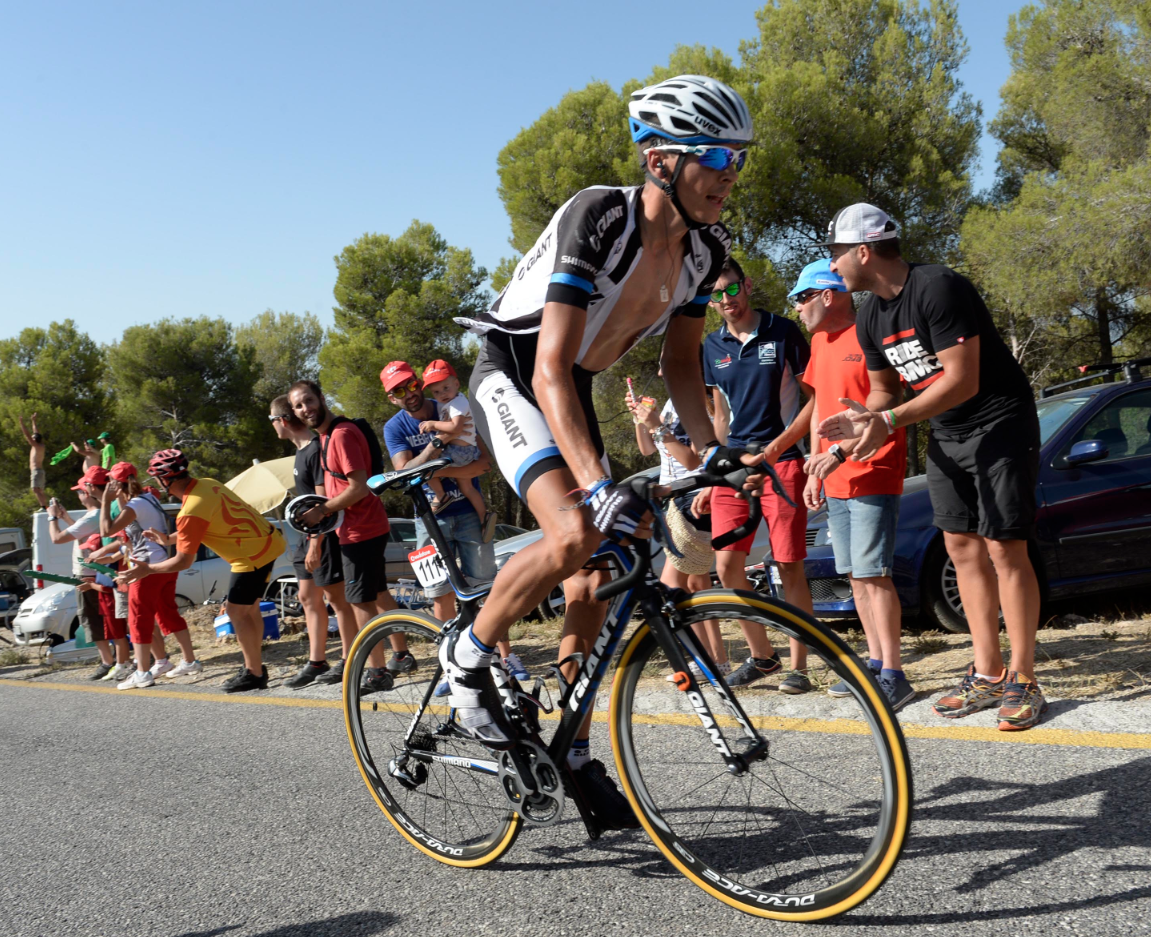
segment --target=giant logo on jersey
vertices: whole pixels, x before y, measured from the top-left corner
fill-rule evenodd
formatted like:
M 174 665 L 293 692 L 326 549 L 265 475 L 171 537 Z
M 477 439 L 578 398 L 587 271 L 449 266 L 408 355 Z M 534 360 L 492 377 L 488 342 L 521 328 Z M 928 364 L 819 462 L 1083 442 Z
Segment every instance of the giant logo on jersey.
M 520 263 L 516 275 L 517 279 L 522 279 L 526 273 L 530 271 L 537 261 L 550 249 L 552 237 L 552 232 L 549 232 L 532 255 L 524 258 Z
M 599 251 L 601 248 L 601 240 L 608 227 L 615 221 L 623 217 L 625 210 L 623 206 L 615 206 L 607 211 L 597 222 L 594 234 L 589 235 L 589 240 L 594 250 Z
M 935 355 L 924 349 L 919 339 L 915 338 L 915 329 L 908 329 L 883 339 L 883 351 L 889 362 L 906 382 L 915 390 L 921 390 L 942 375 L 942 366 Z

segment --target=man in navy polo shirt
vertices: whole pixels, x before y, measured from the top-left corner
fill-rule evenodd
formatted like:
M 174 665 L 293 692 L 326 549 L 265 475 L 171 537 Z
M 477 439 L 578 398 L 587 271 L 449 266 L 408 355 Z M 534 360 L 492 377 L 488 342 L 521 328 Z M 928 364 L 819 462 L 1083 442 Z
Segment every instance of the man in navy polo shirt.
M 809 429 L 813 400 L 804 403 L 799 379 L 809 362 L 809 346 L 794 320 L 750 308 L 751 283 L 735 260 L 727 261 L 710 299 L 725 321 L 723 327 L 706 337 L 703 344 L 703 380 L 713 390 L 716 438 L 728 446 L 762 448 L 766 462 L 774 466 L 795 507 L 788 505 L 767 486 L 760 501 L 770 532 L 772 550 L 787 601 L 812 613 L 812 601 L 803 568 L 807 515 L 802 496 L 806 481 L 802 453 L 797 445 Z M 745 685 L 781 669 L 782 664 L 761 626 L 741 621 L 751 656 L 728 680 L 729 685 Z M 739 527 L 748 517 L 749 503 L 723 487 L 702 491 L 695 501 L 697 514 L 710 509 L 714 538 Z M 751 589 L 744 569 L 754 537 L 750 535 L 717 552 L 717 573 L 726 588 Z M 791 639 L 790 671 L 779 686 L 782 692 L 796 694 L 811 690 L 806 672 L 806 647 Z

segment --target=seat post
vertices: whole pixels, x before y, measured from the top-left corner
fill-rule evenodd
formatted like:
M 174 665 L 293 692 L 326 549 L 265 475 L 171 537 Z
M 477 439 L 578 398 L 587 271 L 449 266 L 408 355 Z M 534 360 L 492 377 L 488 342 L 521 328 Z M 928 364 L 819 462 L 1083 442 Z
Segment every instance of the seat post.
M 416 515 L 423 523 L 431 540 L 444 560 L 449 582 L 457 593 L 467 593 L 468 587 L 457 564 L 456 559 L 443 534 L 420 481 L 414 479 L 408 483 L 407 492 L 414 505 Z

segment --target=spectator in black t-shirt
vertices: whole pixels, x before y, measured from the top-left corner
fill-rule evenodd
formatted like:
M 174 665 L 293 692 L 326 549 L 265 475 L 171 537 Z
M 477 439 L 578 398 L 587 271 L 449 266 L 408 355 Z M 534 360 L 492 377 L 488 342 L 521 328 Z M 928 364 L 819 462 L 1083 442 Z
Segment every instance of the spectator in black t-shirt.
M 942 265 L 906 263 L 901 256 L 895 223 L 880 209 L 862 202 L 841 210 L 828 227 L 833 270 L 841 275 L 850 291 L 871 293 L 858 312 L 857 333 L 866 360 L 871 390 L 865 405 L 845 400 L 850 409 L 823 420 L 819 433 L 831 439 L 861 437 L 852 459 L 870 459 L 895 428 L 930 418 L 932 429 L 927 458 L 927 478 L 935 519 L 956 570 L 958 586 L 971 633 L 975 659 L 957 690 L 934 703 L 936 713 L 951 719 L 999 705 L 999 729 L 1014 730 L 1035 726 L 1047 705 L 1034 677 L 1034 653 L 1040 598 L 1037 579 L 1028 554 L 1028 540 L 1034 529 L 1039 451 L 1038 420 L 1029 381 L 999 335 L 978 292 L 967 279 Z M 1011 645 L 1011 665 L 1005 669 L 998 638 L 1001 607 Z M 901 404 L 900 378 L 915 392 L 914 398 Z
M 317 537 L 304 536 L 292 557 L 298 583 L 298 597 L 303 608 L 309 636 L 309 660 L 296 676 L 285 681 L 285 685 L 297 690 L 314 682 L 340 682 L 343 668 L 331 668 L 326 661 L 326 645 L 328 634 L 328 618 L 325 601 L 331 606 L 336 617 L 343 646 L 341 660 L 345 659 L 357 632 L 354 614 L 345 596 L 342 560 L 336 531 Z M 278 437 L 292 442 L 296 447 L 294 470 L 296 494 L 325 494 L 318 438 L 294 415 L 288 395 L 282 395 L 271 401 L 269 417 Z M 329 679 L 334 671 L 339 671 L 334 679 Z

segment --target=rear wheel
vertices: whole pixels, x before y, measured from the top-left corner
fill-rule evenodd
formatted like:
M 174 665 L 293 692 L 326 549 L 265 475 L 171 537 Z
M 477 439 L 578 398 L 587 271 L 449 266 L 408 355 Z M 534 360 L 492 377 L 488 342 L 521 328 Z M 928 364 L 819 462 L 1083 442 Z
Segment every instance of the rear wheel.
M 798 921 L 833 917 L 857 905 L 878 889 L 895 865 L 908 832 L 911 806 L 911 775 L 903 736 L 882 692 L 861 663 L 838 637 L 796 609 L 754 594 L 716 591 L 698 594 L 679 605 L 686 625 L 710 619 L 742 619 L 764 626 L 777 648 L 794 636 L 807 644 L 811 677 L 847 683 L 852 695 L 835 701 L 827 719 L 795 719 L 781 714 L 786 698 L 775 691 L 775 679 L 731 689 L 768 748 L 734 775 L 717 750 L 716 727 L 735 751 L 745 735 L 712 684 L 704 680 L 696 699 L 667 685 L 668 660 L 646 624 L 640 626 L 622 652 L 611 698 L 613 747 L 624 788 L 643 825 L 665 857 L 692 882 L 733 907 L 759 916 Z M 697 712 L 704 701 L 719 725 L 705 729 Z
M 448 724 L 450 711 L 445 699 L 430 695 L 442 678 L 437 656 L 440 625 L 434 620 L 402 609 L 377 616 L 359 633 L 349 653 L 344 676 L 344 707 L 346 724 L 355 760 L 376 802 L 400 834 L 416 848 L 440 862 L 461 867 L 479 867 L 498 859 L 514 842 L 523 821 L 510 809 L 501 787 L 494 755 L 478 743 L 456 736 Z M 390 638 L 402 634 L 417 665 L 413 671 L 395 674 L 391 690 L 365 695 L 361 690 L 362 677 L 373 649 L 391 655 Z

